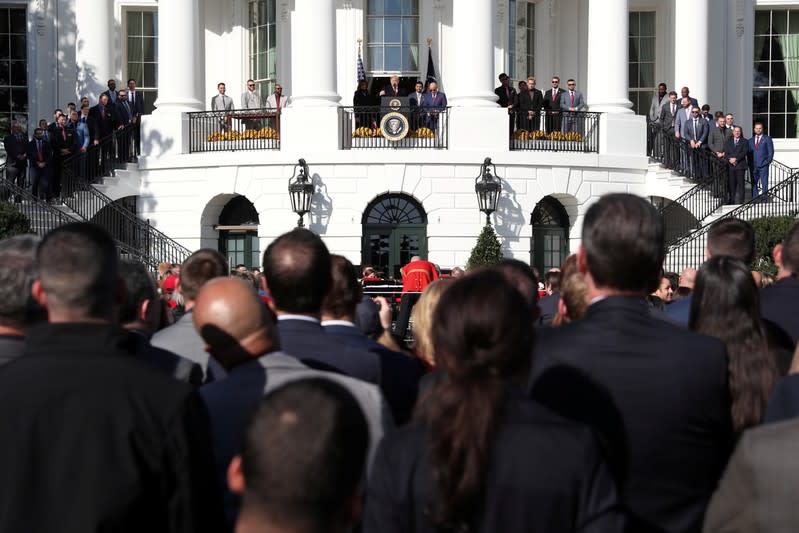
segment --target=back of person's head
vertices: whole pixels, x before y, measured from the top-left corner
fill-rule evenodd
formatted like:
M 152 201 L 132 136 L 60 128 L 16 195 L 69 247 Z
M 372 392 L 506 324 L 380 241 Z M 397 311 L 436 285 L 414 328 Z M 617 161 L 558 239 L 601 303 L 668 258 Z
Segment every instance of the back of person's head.
M 368 426 L 362 411 L 355 399 L 343 386 L 322 377 L 295 381 L 273 391 L 260 401 L 246 430 L 239 458 L 235 458 L 229 469 L 229 483 L 233 492 L 243 492 L 243 504 L 238 523 L 246 522 L 250 527 L 272 527 L 277 530 L 310 533 L 326 531 L 345 531 L 356 518 L 359 486 L 363 474 L 369 441 Z
M 553 319 L 552 325 L 556 326 L 577 320 L 585 316 L 589 303 L 589 289 L 584 275 L 579 272 L 572 271 L 571 275 L 563 279 L 559 294 L 561 300 L 563 304 L 561 308 Z
M 151 329 L 150 333 L 154 333 L 160 320 L 160 309 L 158 293 L 154 280 L 142 263 L 123 258 L 120 262 L 120 275 L 126 285 L 125 297 L 119 309 L 119 320 L 122 325 L 130 324 L 136 322 L 144 322 Z M 147 315 L 152 321 L 144 320 L 140 314 L 144 301 L 149 301 Z
M 35 260 L 37 247 L 40 241 L 36 235 L 19 235 L 0 241 L 0 326 L 9 327 L 22 330 L 29 326 L 46 320 L 46 314 L 31 295 L 31 287 L 36 275 Z
M 85 222 L 74 222 L 55 228 L 42 239 L 37 251 L 37 268 L 42 290 L 46 296 L 46 304 L 52 322 L 54 314 L 65 312 L 76 318 L 114 319 L 116 306 L 122 295 L 119 274 L 119 257 L 115 242 L 108 232 L 96 224 Z
M 260 289 L 259 281 L 258 277 L 253 272 L 249 271 L 243 271 L 235 270 L 231 272 L 231 276 L 242 280 L 246 282 L 252 286 L 253 290 L 257 293 Z
M 442 296 L 434 314 L 433 340 L 439 365 L 448 377 L 433 388 L 423 413 L 430 433 L 432 474 L 438 485 L 438 503 L 428 511 L 436 525 L 444 529 L 458 530 L 470 524 L 480 504 L 488 463 L 488 458 L 507 384 L 511 382 L 523 383 L 528 375 L 534 335 L 533 330 L 534 311 L 516 287 L 509 283 L 503 273 L 492 268 L 472 273 L 454 282 Z
M 322 303 L 329 290 L 332 282 L 330 253 L 321 238 L 311 231 L 298 228 L 282 235 L 273 241 L 264 253 L 264 276 L 269 287 L 269 293 L 276 308 L 287 313 L 306 314 L 318 314 L 322 308 Z
M 556 292 L 560 290 L 561 282 L 562 275 L 560 271 L 549 271 L 545 276 L 545 283 L 547 288 L 553 292 Z
M 793 274 L 799 274 L 799 223 L 794 223 L 783 240 L 781 252 L 781 259 L 782 269 Z
M 362 296 L 362 287 L 357 278 L 357 272 L 352 263 L 343 256 L 331 254 L 331 266 L 332 284 L 324 299 L 322 310 L 324 315 L 338 319 L 354 320 L 356 308 Z
M 214 278 L 229 276 L 229 265 L 227 260 L 219 251 L 208 248 L 204 248 L 194 252 L 179 267 L 179 273 L 180 291 L 186 302 L 194 301 L 203 285 Z
M 769 352 L 765 333 L 761 320 L 759 305 L 759 292 L 747 264 L 736 258 L 722 255 L 714 255 L 699 269 L 692 298 L 689 325 L 690 329 L 722 339 L 727 344 L 730 390 L 732 407 L 731 411 L 734 429 L 739 432 L 760 422 L 768 399 L 778 376 L 775 361 Z
M 506 279 L 521 293 L 532 307 L 535 307 L 538 299 L 538 278 L 537 271 L 528 264 L 520 260 L 508 258 L 504 258 L 494 265 L 493 268 L 504 275 Z
M 596 287 L 648 294 L 659 286 L 661 266 L 665 255 L 662 220 L 653 205 L 640 197 L 624 193 L 604 195 L 588 209 L 583 222 L 582 243 L 586 267 Z
M 432 333 L 434 328 L 433 315 L 441 297 L 448 288 L 452 285 L 453 281 L 449 279 L 441 279 L 431 283 L 426 287 L 411 311 L 411 316 L 413 327 L 413 349 L 417 356 L 431 367 L 436 367 L 435 352 L 432 340 Z
M 209 281 L 199 291 L 193 309 L 192 318 L 195 328 L 207 345 L 209 353 L 225 367 L 229 369 L 238 364 L 272 351 L 279 349 L 279 342 L 273 316 L 254 290 L 252 284 L 237 277 L 218 277 Z
M 749 222 L 734 217 L 717 221 L 708 229 L 707 244 L 707 252 L 710 257 L 721 256 L 733 257 L 749 264 L 753 261 L 755 252 L 755 242 L 754 229 Z

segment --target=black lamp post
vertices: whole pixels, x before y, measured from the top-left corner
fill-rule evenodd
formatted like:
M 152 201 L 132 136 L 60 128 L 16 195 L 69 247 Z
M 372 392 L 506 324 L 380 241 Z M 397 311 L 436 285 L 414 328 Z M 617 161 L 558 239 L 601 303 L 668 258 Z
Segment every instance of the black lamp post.
M 492 163 L 491 158 L 487 157 L 481 167 L 480 173 L 475 180 L 475 190 L 478 200 L 479 209 L 486 214 L 486 224 L 490 226 L 490 214 L 496 211 L 497 206 L 502 187 L 501 179 L 496 174 L 496 167 Z M 491 173 L 490 167 L 493 167 L 494 174 Z
M 315 189 L 310 177 L 308 165 L 304 159 L 299 159 L 298 163 L 294 168 L 294 174 L 289 180 L 288 189 L 291 201 L 292 209 L 299 217 L 297 227 L 304 227 L 303 216 L 310 211 L 311 202 Z

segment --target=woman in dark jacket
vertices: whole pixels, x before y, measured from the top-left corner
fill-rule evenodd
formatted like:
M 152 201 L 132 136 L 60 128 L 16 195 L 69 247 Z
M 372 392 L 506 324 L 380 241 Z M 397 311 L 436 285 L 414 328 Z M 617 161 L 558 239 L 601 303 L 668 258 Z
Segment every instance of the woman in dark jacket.
M 364 526 L 365 533 L 434 532 L 497 532 L 504 531 L 611 532 L 622 531 L 624 519 L 618 508 L 614 483 L 592 433 L 586 427 L 566 420 L 524 396 L 522 390 L 528 374 L 533 343 L 532 310 L 521 294 L 496 271 L 484 270 L 454 282 L 435 308 L 433 340 L 439 366 L 448 377 L 433 388 L 414 422 L 384 439 L 377 454 L 367 493 Z

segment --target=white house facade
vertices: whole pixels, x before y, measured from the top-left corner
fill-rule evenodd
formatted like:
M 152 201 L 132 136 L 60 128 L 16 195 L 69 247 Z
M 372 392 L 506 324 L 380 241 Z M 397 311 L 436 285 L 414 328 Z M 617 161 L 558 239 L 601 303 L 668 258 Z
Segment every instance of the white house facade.
M 306 161 L 315 190 L 305 224 L 323 237 L 330 249 L 358 264 L 379 264 L 390 275 L 415 252 L 446 268 L 465 263 L 485 220 L 474 191 L 483 160 L 490 157 L 503 186 L 492 220 L 506 255 L 530 261 L 541 269 L 557 265 L 578 246 L 582 218 L 588 206 L 606 192 L 626 192 L 674 201 L 692 185 L 648 158 L 646 114 L 658 83 L 665 82 L 670 90 L 688 86 L 691 95 L 714 110 L 731 111 L 748 136 L 753 120 L 763 120 L 775 141 L 776 158 L 790 167 L 799 165 L 799 2 L 768 0 L 287 0 L 6 0 L 0 8 L 0 80 L 0 128 L 7 128 L 12 116 L 31 123 L 86 95 L 93 105 L 111 77 L 121 86 L 134 77 L 146 99 L 140 158 L 99 186 L 112 200 L 135 198 L 135 214 L 189 249 L 219 247 L 234 261 L 254 265 L 271 239 L 297 225 L 287 188 L 301 158 Z M 356 89 L 359 52 L 373 94 L 396 73 L 407 87 L 427 77 L 429 56 L 449 106 L 432 143 L 394 145 L 382 138 L 374 145 L 353 136 L 353 94 Z M 583 148 L 571 151 L 568 140 L 538 143 L 510 135 L 507 109 L 499 108 L 494 90 L 503 71 L 516 83 L 534 75 L 542 92 L 549 88 L 551 76 L 574 80 L 595 120 L 579 132 Z M 248 79 L 254 79 L 263 100 L 279 83 L 290 102 L 279 115 L 279 140 L 259 149 L 197 129 L 196 113 L 208 110 L 221 81 L 238 109 Z M 235 117 L 230 130 L 242 129 Z

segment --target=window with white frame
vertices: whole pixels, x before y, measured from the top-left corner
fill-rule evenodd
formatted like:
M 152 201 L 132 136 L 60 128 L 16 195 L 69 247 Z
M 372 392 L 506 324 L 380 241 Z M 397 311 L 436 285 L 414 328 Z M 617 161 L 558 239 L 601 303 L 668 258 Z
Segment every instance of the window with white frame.
M 799 138 L 799 122 L 796 117 L 799 110 L 799 10 L 787 9 L 776 9 L 772 10 L 756 10 L 755 15 L 754 48 L 753 121 L 762 121 L 766 133 L 775 138 Z
M 535 76 L 535 2 L 510 0 L 509 7 L 510 14 L 509 19 L 508 64 L 507 72 L 510 78 L 518 81 L 525 80 L 529 76 Z
M 276 16 L 276 0 L 250 0 L 249 5 L 249 77 L 255 81 L 257 91 L 263 99 L 273 92 L 277 76 L 276 70 L 277 62 L 276 57 L 277 53 Z
M 137 91 L 143 98 L 145 115 L 153 111 L 157 95 L 158 81 L 157 77 L 158 25 L 158 12 L 153 10 L 127 10 L 125 14 L 127 34 L 127 46 L 126 55 L 127 75 L 119 89 L 127 88 L 127 79 L 133 78 L 137 84 Z
M 26 11 L 25 7 L 0 7 L 0 134 L 4 135 L 9 132 L 12 119 L 16 119 L 21 123 L 23 133 L 27 130 L 28 103 L 27 60 L 27 32 Z
M 368 0 L 366 16 L 367 27 L 366 38 L 366 68 L 370 77 L 381 76 L 395 73 L 401 76 L 419 76 L 419 0 Z
M 647 115 L 653 94 L 657 91 L 657 83 L 655 79 L 655 36 L 656 28 L 654 11 L 645 11 L 637 12 L 629 12 L 629 60 L 628 64 L 629 84 L 629 98 L 633 104 L 633 111 L 637 114 Z

